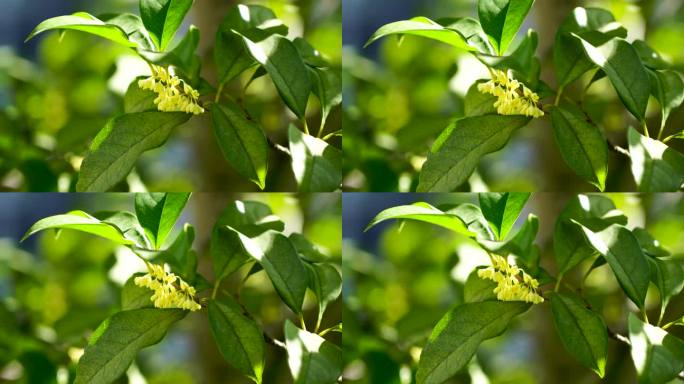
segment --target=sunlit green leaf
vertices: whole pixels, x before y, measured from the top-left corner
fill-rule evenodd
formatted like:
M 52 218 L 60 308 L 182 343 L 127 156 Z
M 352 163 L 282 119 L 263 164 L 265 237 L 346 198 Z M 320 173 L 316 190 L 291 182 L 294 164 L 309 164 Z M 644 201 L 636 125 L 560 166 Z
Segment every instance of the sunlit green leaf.
M 504 240 L 512 228 L 530 196 L 530 193 L 514 192 L 507 192 L 505 193 L 482 193 L 478 195 L 481 211 L 489 223 L 497 239 Z
M 454 214 L 444 212 L 434 207 L 427 203 L 420 202 L 412 205 L 398 206 L 387 209 L 377 214 L 365 229 L 367 230 L 384 221 L 392 219 L 407 219 L 421 221 L 429 223 L 443 227 L 455 232 L 468 236 L 474 235 L 469 231 L 464 222 L 460 217 Z
M 425 17 L 416 17 L 409 20 L 399 21 L 387 24 L 378 29 L 370 38 L 366 44 L 367 46 L 379 39 L 386 36 L 393 35 L 410 35 L 423 37 L 442 42 L 467 51 L 473 51 L 476 49 L 468 45 L 463 35 L 456 31 L 445 27 Z
M 665 144 L 659 141 L 643 136 L 633 128 L 629 128 L 628 134 L 632 173 L 633 174 L 640 192 L 672 192 L 680 190 L 684 181 L 684 155 L 669 147 Z
M 483 29 L 490 39 L 490 41 L 499 55 L 503 55 L 507 50 L 524 21 L 535 0 L 478 0 L 478 14 Z
M 161 51 L 165 51 L 168 45 L 173 39 L 176 33 L 193 3 L 193 0 L 140 0 L 140 12 L 141 18 L 152 39 L 155 44 Z
M 51 216 L 40 220 L 34 224 L 30 228 L 23 237 L 22 241 L 34 234 L 40 231 L 50 229 L 71 229 L 95 235 L 115 242 L 124 245 L 133 245 L 134 241 L 127 239 L 121 231 L 113 225 L 103 222 L 88 214 L 82 211 L 72 211 L 66 214 Z
M 332 384 L 337 382 L 342 372 L 342 351 L 339 347 L 317 335 L 298 328 L 288 320 L 286 320 L 284 330 L 288 355 L 288 362 L 295 384 Z
M 141 193 L 135 195 L 135 207 L 138 220 L 156 250 L 163 245 L 166 238 L 180 216 L 190 196 L 190 193 Z
M 297 129 L 294 125 L 290 125 L 289 130 L 289 145 L 292 158 L 292 168 L 299 187 L 299 192 L 330 192 L 339 188 L 342 181 L 342 155 L 341 151 L 322 140 L 306 134 Z
M 633 314 L 629 314 L 629 337 L 631 344 L 631 353 L 639 378 L 639 383 L 647 384 L 666 383 L 676 378 L 684 368 L 684 341 L 668 333 L 662 329 L 643 322 Z
M 46 31 L 59 29 L 66 30 L 73 30 L 80 31 L 96 35 L 128 47 L 134 47 L 138 44 L 129 40 L 128 37 L 124 31 L 119 27 L 115 25 L 109 25 L 97 18 L 85 12 L 80 12 L 72 15 L 60 16 L 46 20 L 39 24 L 31 33 L 26 40 L 27 41 L 39 34 Z

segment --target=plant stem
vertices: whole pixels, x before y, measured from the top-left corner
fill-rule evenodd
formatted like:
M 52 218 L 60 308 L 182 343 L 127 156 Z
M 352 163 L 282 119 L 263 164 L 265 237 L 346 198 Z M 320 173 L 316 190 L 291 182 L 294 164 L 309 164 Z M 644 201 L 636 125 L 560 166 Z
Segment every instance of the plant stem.
M 560 102 L 562 94 L 563 94 L 564 90 L 564 86 L 562 86 L 558 89 L 554 103 L 555 106 L 558 106 Z
M 626 345 L 631 347 L 631 343 L 629 339 L 628 338 L 613 331 L 610 328 L 606 327 L 607 332 L 609 337 L 610 337 L 617 341 L 625 344 Z
M 557 279 L 556 282 L 554 290 L 554 292 L 558 292 L 558 291 L 560 287 L 561 281 L 562 283 L 563 274 L 560 274 Z
M 215 299 L 216 295 L 217 295 L 218 289 L 220 285 L 222 278 L 220 278 L 215 282 L 211 298 L 214 299 Z
M 224 85 L 224 83 L 220 83 L 216 93 L 214 101 L 215 103 L 219 103 L 223 91 Z
M 641 309 L 643 310 L 641 311 L 644 321 L 645 322 L 650 324 L 647 314 L 645 309 Z
M 341 129 L 336 131 L 335 131 L 328 134 L 321 139 L 324 141 L 326 141 L 338 134 L 339 134 L 343 131 Z
M 306 117 L 303 117 L 301 121 L 302 121 L 304 130 L 304 132 L 308 135 L 310 134 L 309 131 L 307 122 Z
M 300 324 L 302 329 L 306 331 L 307 330 L 306 325 L 305 323 L 303 314 L 299 316 Z
M 650 136 L 646 121 L 644 120 L 642 120 L 642 126 L 644 134 L 646 137 L 650 138 Z

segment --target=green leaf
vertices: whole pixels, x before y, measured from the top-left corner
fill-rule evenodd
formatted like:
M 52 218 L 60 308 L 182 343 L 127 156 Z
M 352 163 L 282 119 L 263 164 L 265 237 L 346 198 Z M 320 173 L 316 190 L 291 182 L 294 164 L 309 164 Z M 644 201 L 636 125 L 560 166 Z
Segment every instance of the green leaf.
M 632 231 L 636 237 L 644 253 L 649 256 L 654 257 L 665 257 L 671 254 L 668 250 L 663 247 L 660 242 L 651 236 L 649 232 L 642 228 L 634 228 Z
M 342 87 L 340 75 L 332 69 L 328 68 L 308 68 L 310 74 L 314 85 L 313 92 L 319 100 L 321 104 L 321 127 L 323 128 L 332 109 L 336 106 L 341 104 L 342 100 Z
M 295 384 L 332 384 L 337 382 L 342 373 L 342 351 L 339 347 L 316 334 L 308 332 L 298 328 L 288 320 L 286 320 L 284 330 L 286 341 L 286 347 L 288 355 L 288 362 Z
M 644 308 L 645 299 L 649 283 L 649 274 L 644 272 L 650 270 L 648 261 L 642 251 L 638 241 L 631 231 L 621 225 L 612 225 L 601 231 L 595 232 L 583 226 L 581 228 L 586 238 L 595 250 L 599 252 L 607 261 L 624 292 L 640 309 Z
M 173 129 L 189 120 L 190 115 L 183 113 L 172 113 L 151 111 L 120 115 L 111 119 L 107 124 L 98 134 L 91 144 L 90 149 L 82 163 L 76 188 L 79 192 L 103 192 L 108 190 L 124 179 L 133 168 L 139 156 L 144 152 L 158 147 L 164 144 L 170 135 Z
M 512 53 L 506 56 L 498 56 L 482 54 L 478 55 L 479 58 L 490 66 L 497 69 L 504 70 L 512 69 L 516 78 L 535 88 L 539 80 L 541 65 L 540 60 L 534 55 L 538 44 L 538 35 L 534 30 L 529 29 L 525 37 Z
M 643 136 L 633 128 L 629 128 L 628 137 L 632 172 L 640 192 L 672 192 L 679 191 L 684 183 L 684 155 L 662 143 L 662 142 Z
M 339 189 L 342 181 L 342 154 L 340 150 L 327 144 L 325 141 L 303 133 L 293 125 L 289 126 L 289 145 L 292 158 L 292 168 L 299 187 L 299 192 L 330 192 Z
M 298 256 L 297 251 L 286 236 L 271 229 L 257 236 L 251 238 L 237 231 L 236 232 L 245 251 L 262 266 L 283 301 L 296 313 L 302 314 L 302 306 L 307 286 L 308 278 L 306 270 Z M 236 229 L 228 228 L 234 231 Z
M 129 13 L 119 14 L 101 15 L 100 19 L 109 25 L 113 25 L 118 27 L 128 36 L 128 40 L 133 43 L 136 44 L 139 49 L 150 50 L 154 50 L 154 44 L 150 37 L 148 32 L 145 28 L 140 17 L 137 15 Z
M 611 199 L 601 195 L 578 195 L 569 201 L 557 219 L 554 230 L 554 253 L 560 274 L 564 274 L 585 259 L 597 255 L 597 251 L 587 242 L 582 231 L 572 220 L 582 223 L 586 227 L 598 232 L 612 224 L 619 224 L 623 225 L 627 223 L 627 217 L 616 208 Z
M 269 8 L 257 5 L 248 5 L 240 4 L 230 9 L 218 29 L 214 50 L 214 56 L 221 84 L 231 80 L 249 68 L 257 64 L 255 60 L 249 55 L 241 38 L 236 32 L 256 40 L 260 40 L 274 34 L 287 35 L 288 29 Z
M 486 81 L 484 80 L 477 80 L 469 89 L 464 100 L 464 113 L 466 117 L 478 116 L 497 113 L 497 108 L 493 105 L 497 101 L 497 97 L 490 94 L 483 93 L 478 90 L 478 85 Z
M 257 383 L 261 383 L 265 360 L 265 344 L 261 329 L 253 320 L 244 315 L 238 303 L 229 297 L 223 297 L 219 300 L 211 300 L 208 305 L 208 314 L 210 327 L 217 347 L 226 360 L 234 367 Z
M 584 366 L 596 372 L 600 378 L 604 378 L 607 356 L 608 337 L 606 327 L 600 315 L 587 308 L 580 298 L 574 295 L 555 293 L 551 293 L 550 300 L 552 313 L 556 330 L 566 350 Z
M 285 104 L 301 119 L 305 117 L 305 111 L 313 86 L 310 80 L 307 67 L 293 43 L 281 35 L 272 35 L 260 41 L 254 41 L 245 36 L 241 35 L 246 48 L 254 60 L 263 66 L 271 78 Z
M 565 162 L 575 173 L 595 186 L 602 192 L 605 188 L 605 183 L 608 171 L 608 149 L 606 140 L 598 127 L 588 122 L 586 117 L 580 109 L 573 106 L 568 105 L 553 108 L 551 112 L 552 123 L 555 141 Z
M 418 36 L 427 38 L 445 43 L 457 48 L 469 51 L 475 51 L 474 47 L 469 46 L 465 39 L 465 37 L 455 30 L 447 28 L 425 17 L 416 17 L 409 20 L 399 21 L 387 24 L 378 29 L 370 38 L 366 44 L 366 47 L 381 38 L 391 35 L 407 35 Z
M 80 12 L 72 15 L 60 16 L 45 20 L 38 25 L 30 34 L 25 41 L 28 41 L 37 35 L 46 31 L 59 29 L 66 30 L 73 30 L 80 31 L 96 35 L 128 47 L 136 47 L 137 43 L 129 40 L 127 34 L 119 27 L 115 25 L 109 25 L 97 18 L 85 12 Z
M 113 225 L 121 231 L 126 239 L 133 241 L 138 247 L 144 248 L 148 248 L 151 246 L 144 233 L 144 231 L 140 225 L 135 215 L 129 212 L 123 211 L 112 212 L 106 211 L 104 212 L 97 212 L 92 216 L 105 223 Z
M 289 237 L 291 242 L 299 254 L 306 260 L 313 262 L 322 262 L 329 261 L 331 257 L 326 249 L 322 248 L 308 240 L 304 235 L 297 233 L 291 233 Z
M 523 23 L 535 0 L 478 0 L 478 15 L 484 31 L 489 37 L 490 41 L 499 55 L 504 54 L 515 37 L 520 27 Z
M 489 223 L 497 239 L 501 240 L 505 239 L 507 235 L 512 228 L 530 196 L 530 193 L 510 192 L 504 193 L 482 193 L 478 195 L 481 211 Z
M 184 317 L 187 312 L 179 309 L 167 309 L 143 308 L 116 313 L 102 323 L 92 335 L 84 354 L 79 361 L 75 384 L 83 384 L 112 383 L 126 371 L 138 352 L 144 348 L 156 344 L 162 340 L 170 326 Z
M 130 83 L 128 88 L 124 97 L 124 112 L 127 114 L 150 111 L 158 111 L 157 106 L 154 102 L 158 95 L 153 91 L 141 89 L 138 85 L 138 81 L 145 78 L 143 77 L 138 77 Z
M 579 39 L 589 59 L 604 71 L 627 109 L 640 121 L 644 121 L 651 88 L 648 74 L 633 46 L 623 39 L 617 38 L 609 40 L 603 44 L 596 46 L 574 34 Z
M 308 278 L 308 287 L 313 291 L 316 296 L 318 303 L 317 330 L 320 325 L 324 314 L 328 304 L 334 301 L 340 296 L 342 288 L 342 278 L 339 271 L 333 265 L 325 263 L 304 263 L 307 270 Z
M 671 66 L 662 56 L 650 47 L 647 43 L 642 40 L 636 40 L 632 42 L 632 44 L 637 52 L 643 64 L 648 68 L 655 70 L 666 69 Z
M 648 384 L 666 383 L 676 378 L 684 368 L 684 341 L 668 333 L 662 329 L 643 322 L 633 314 L 629 314 L 629 337 L 631 344 L 631 353 L 639 378 L 639 383 Z
M 84 212 L 75 210 L 66 214 L 51 216 L 40 220 L 34 224 L 30 228 L 23 237 L 21 241 L 23 241 L 30 236 L 40 231 L 50 229 L 71 229 L 95 235 L 112 241 L 118 244 L 125 245 L 133 245 L 134 241 L 127 239 L 121 231 L 116 227 L 110 224 L 103 222 Z
M 221 214 L 214 225 L 211 236 L 210 251 L 213 262 L 214 273 L 217 279 L 222 279 L 233 273 L 250 260 L 249 255 L 244 251 L 237 233 L 227 227 L 233 228 L 249 237 L 254 237 L 270 229 L 280 231 L 284 230 L 284 223 L 277 217 L 273 215 L 271 209 L 265 204 L 258 202 L 237 200 L 230 203 Z
M 453 376 L 467 365 L 481 343 L 485 340 L 498 336 L 504 332 L 512 319 L 526 311 L 531 305 L 521 302 L 485 301 L 481 302 L 464 304 L 451 309 L 440 321 L 433 330 L 424 349 L 422 350 L 416 379 L 418 384 L 437 384 L 442 383 Z
M 198 261 L 196 253 L 191 248 L 194 241 L 195 235 L 194 229 L 191 225 L 186 223 L 182 230 L 167 249 L 156 253 L 152 261 L 158 263 L 164 263 L 169 264 L 173 272 L 177 274 L 187 282 L 191 283 L 195 280 Z
M 212 109 L 213 129 L 215 137 L 224 156 L 239 174 L 253 182 L 263 190 L 265 186 L 268 167 L 268 155 L 269 149 L 266 137 L 260 125 L 248 119 L 239 107 L 231 103 L 224 102 L 223 104 L 215 104 Z
M 392 219 L 407 219 L 425 222 L 443 227 L 466 236 L 473 236 L 473 233 L 469 231 L 464 222 L 457 214 L 443 212 L 427 203 L 419 202 L 411 205 L 399 206 L 394 207 L 384 210 L 376 215 L 366 228 L 367 230 L 384 221 Z
M 483 156 L 501 149 L 506 145 L 514 131 L 524 126 L 529 122 L 530 118 L 523 116 L 484 115 L 464 118 L 456 121 L 443 131 L 434 144 L 421 171 L 417 192 L 449 192 L 455 189 L 466 181 L 475 169 Z
M 491 280 L 480 278 L 477 273 L 479 269 L 474 269 L 469 275 L 464 285 L 464 302 L 469 303 L 487 301 L 496 300 L 497 296 L 493 290 L 497 287 L 497 283 Z
M 651 269 L 650 279 L 658 288 L 660 294 L 661 304 L 661 314 L 660 318 L 662 318 L 671 299 L 680 293 L 684 287 L 684 270 L 680 264 L 675 260 L 648 258 Z
M 147 61 L 157 65 L 166 67 L 173 66 L 177 75 L 179 75 L 193 84 L 197 82 L 201 65 L 201 61 L 199 57 L 196 53 L 199 43 L 200 37 L 200 30 L 191 24 L 188 31 L 181 41 L 171 51 L 161 52 L 139 49 L 138 53 Z
M 135 208 L 138 219 L 146 234 L 155 249 L 159 249 L 163 245 L 166 238 L 180 216 L 190 196 L 190 193 L 141 193 L 135 195 Z
M 494 240 L 495 236 L 488 222 L 484 217 L 480 208 L 474 204 L 466 203 L 464 204 L 460 204 L 446 211 L 447 214 L 453 214 L 462 220 L 466 225 L 467 229 L 475 235 L 478 240 Z
M 594 41 L 606 40 L 612 37 L 626 38 L 628 32 L 615 21 L 614 17 L 609 11 L 598 8 L 586 8 L 578 7 L 566 18 L 557 31 L 554 46 L 554 64 L 558 86 L 564 87 L 575 80 L 595 66 L 593 62 L 589 60 L 579 40 L 571 35 L 574 34 L 590 38 Z
M 684 82 L 681 77 L 677 72 L 670 70 L 655 71 L 647 68 L 651 86 L 651 93 L 658 101 L 661 107 L 661 127 L 664 127 L 669 116 L 672 111 L 681 105 L 684 100 Z
M 140 0 L 140 12 L 141 18 L 155 45 L 160 51 L 165 51 L 168 45 L 173 39 L 176 33 L 193 3 L 193 0 Z
M 131 276 L 124 285 L 121 290 L 121 309 L 124 311 L 136 309 L 153 307 L 153 301 L 150 299 L 153 293 L 149 288 L 137 286 L 134 282 L 135 278 L 144 274 L 138 273 Z
M 533 243 L 536 238 L 539 228 L 539 218 L 533 214 L 530 214 L 525 222 L 515 234 L 514 236 L 504 241 L 498 241 L 478 240 L 479 244 L 489 251 L 499 254 L 513 254 L 523 261 L 526 266 L 531 270 L 536 270 L 538 266 L 539 256 Z

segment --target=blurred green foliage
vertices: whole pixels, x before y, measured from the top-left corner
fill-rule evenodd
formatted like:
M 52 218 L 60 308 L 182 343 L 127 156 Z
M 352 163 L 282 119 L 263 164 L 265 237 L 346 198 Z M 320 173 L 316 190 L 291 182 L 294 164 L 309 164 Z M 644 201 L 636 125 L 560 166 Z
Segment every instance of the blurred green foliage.
M 433 225 L 407 220 L 400 223 L 384 224 L 367 232 L 362 239 L 367 248 L 360 248 L 361 237 L 345 237 L 343 267 L 344 283 L 343 300 L 345 383 L 414 383 L 421 350 L 434 326 L 447 310 L 464 302 L 464 284 L 469 274 L 478 265 L 490 265 L 489 257 L 474 241 Z M 565 350 L 555 330 L 547 301 L 514 320 L 504 335 L 484 342 L 467 368 L 447 383 L 571 383 L 600 381 L 593 373 L 579 364 Z M 684 198 L 678 194 L 643 195 L 625 194 L 606 194 L 629 219 L 628 228 L 645 227 L 680 264 L 684 265 Z M 584 278 L 595 259 L 590 257 L 562 280 L 570 287 L 578 287 L 597 312 L 602 315 L 611 330 L 624 335 L 627 328 L 627 314 L 636 309 L 628 302 L 609 267 L 603 265 Z M 553 253 L 553 224 L 571 195 L 538 193 L 532 196 L 516 225 L 520 228 L 529 212 L 540 217 L 540 231 L 535 242 L 541 249 L 541 267 L 554 274 L 556 266 Z M 608 364 L 604 383 L 636 382 L 634 367 L 627 348 L 621 343 L 609 341 Z M 416 201 L 425 201 L 437 207 L 466 203 L 477 203 L 477 196 L 464 194 L 415 195 Z M 656 287 L 651 283 L 645 304 L 650 318 L 658 318 L 660 299 Z M 684 315 L 684 298 L 681 294 L 673 299 L 665 323 Z M 379 209 L 355 214 L 370 221 Z M 667 330 L 680 337 L 684 334 L 684 328 L 675 326 Z M 368 248 L 369 239 L 377 240 L 377 249 Z M 373 197 L 369 194 L 363 194 L 367 200 Z M 362 206 L 364 197 L 356 200 Z

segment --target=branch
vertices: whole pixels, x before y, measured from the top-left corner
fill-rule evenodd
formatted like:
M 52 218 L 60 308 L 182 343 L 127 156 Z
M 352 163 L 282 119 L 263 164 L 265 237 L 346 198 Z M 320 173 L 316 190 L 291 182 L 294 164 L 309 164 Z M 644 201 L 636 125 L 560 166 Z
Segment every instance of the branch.
M 289 156 L 291 156 L 291 153 L 288 148 L 287 148 L 272 141 L 270 137 L 267 137 L 268 144 L 273 148 Z
M 614 152 L 625 156 L 629 158 L 630 156 L 631 158 L 629 151 L 619 146 L 613 144 L 608 140 L 606 140 L 609 149 Z
M 610 328 L 606 327 L 608 335 L 611 338 L 626 345 L 631 347 L 631 343 L 629 339 L 626 337 L 611 330 Z

